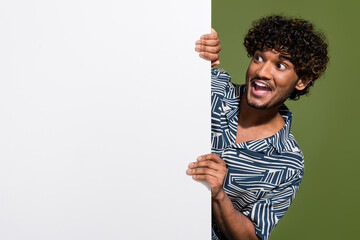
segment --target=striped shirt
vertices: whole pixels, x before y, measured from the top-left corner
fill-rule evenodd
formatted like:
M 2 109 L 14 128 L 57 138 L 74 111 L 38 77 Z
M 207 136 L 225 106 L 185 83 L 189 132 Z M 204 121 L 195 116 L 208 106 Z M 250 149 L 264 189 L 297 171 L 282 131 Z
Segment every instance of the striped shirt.
M 253 222 L 256 234 L 263 239 L 268 239 L 270 233 L 287 210 L 295 196 L 302 178 L 304 170 L 304 164 L 303 155 L 290 130 L 292 115 L 285 105 L 280 107 L 279 112 L 285 121 L 285 125 L 275 135 L 265 138 L 246 142 L 236 143 L 236 138 L 240 100 L 245 86 L 231 84 L 229 74 L 222 69 L 212 69 L 212 131 L 211 135 L 212 141 L 212 152 L 216 153 L 226 162 L 228 171 L 223 184 L 223 188 L 233 203 L 234 208 L 238 210 Z M 212 240 L 226 239 L 218 228 L 214 218 L 213 225 Z

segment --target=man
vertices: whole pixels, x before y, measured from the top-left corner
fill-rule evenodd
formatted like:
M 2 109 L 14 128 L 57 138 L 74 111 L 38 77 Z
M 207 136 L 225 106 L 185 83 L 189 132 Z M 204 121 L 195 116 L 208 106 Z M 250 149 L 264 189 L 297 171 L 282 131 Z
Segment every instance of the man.
M 269 16 L 256 21 L 244 39 L 244 44 L 251 59 L 246 75 L 246 85 L 238 86 L 230 83 L 230 77 L 223 69 L 212 69 L 212 153 L 199 156 L 196 162 L 190 163 L 186 172 L 195 179 L 207 181 L 211 188 L 213 219 L 213 239 L 268 239 L 270 233 L 288 208 L 293 199 L 301 181 L 304 169 L 303 155 L 290 130 L 292 115 L 283 103 L 289 98 L 296 100 L 302 95 L 308 92 L 309 88 L 324 72 L 328 61 L 327 46 L 323 36 L 313 30 L 312 24 L 305 20 L 278 16 Z M 196 49 L 202 57 L 212 60 L 212 65 L 218 64 L 218 53 L 221 48 L 216 32 L 214 31 L 196 42 Z

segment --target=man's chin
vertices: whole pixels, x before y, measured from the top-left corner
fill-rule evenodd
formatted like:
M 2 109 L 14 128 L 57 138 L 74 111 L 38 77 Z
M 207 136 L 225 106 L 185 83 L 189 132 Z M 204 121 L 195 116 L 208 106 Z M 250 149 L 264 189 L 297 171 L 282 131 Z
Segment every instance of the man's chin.
M 273 109 L 278 107 L 282 105 L 284 103 L 280 101 L 278 102 L 271 102 L 267 101 L 264 99 L 259 99 L 257 98 L 253 99 L 247 95 L 245 99 L 246 99 L 247 105 L 255 109 L 261 110 L 268 109 Z
M 246 98 L 248 106 L 249 106 L 256 109 L 260 110 L 265 109 L 267 109 L 267 105 L 265 104 L 261 104 L 250 101 L 248 101 L 248 98 Z
M 245 100 L 246 98 L 247 105 L 253 108 L 261 110 L 261 109 L 265 109 L 267 108 L 267 104 L 262 102 L 258 99 L 252 99 L 255 97 L 250 96 L 248 96 L 252 93 L 248 92 L 246 94 Z

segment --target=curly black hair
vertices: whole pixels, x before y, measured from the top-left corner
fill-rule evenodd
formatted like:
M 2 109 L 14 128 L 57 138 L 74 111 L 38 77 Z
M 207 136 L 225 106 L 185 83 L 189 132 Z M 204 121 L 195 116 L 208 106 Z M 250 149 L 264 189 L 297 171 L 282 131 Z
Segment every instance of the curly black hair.
M 262 50 L 266 48 L 275 50 L 285 55 L 289 55 L 291 60 L 295 67 L 295 71 L 300 79 L 311 80 L 305 89 L 300 91 L 296 89 L 289 98 L 293 100 L 298 100 L 302 94 L 303 95 L 309 92 L 309 88 L 313 85 L 315 80 L 319 78 L 324 72 L 329 59 L 327 55 L 328 53 L 327 49 L 328 47 L 325 36 L 321 33 L 314 30 L 313 26 L 310 22 L 303 19 L 285 17 L 277 15 L 264 17 L 253 23 L 253 27 L 248 32 L 244 39 L 244 45 L 247 51 L 249 57 L 253 57 L 256 50 Z

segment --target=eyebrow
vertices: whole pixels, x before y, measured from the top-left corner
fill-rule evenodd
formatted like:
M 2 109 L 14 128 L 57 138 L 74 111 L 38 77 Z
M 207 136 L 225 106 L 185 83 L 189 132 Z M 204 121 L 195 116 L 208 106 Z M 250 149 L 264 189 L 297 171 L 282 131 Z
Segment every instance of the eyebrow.
M 281 55 L 280 53 L 279 58 L 279 59 L 284 60 L 291 61 L 289 62 L 293 63 L 292 59 L 290 59 L 292 58 L 284 55 Z
M 294 64 L 292 58 L 288 56 L 280 54 L 279 54 L 278 58 L 281 60 L 286 60 L 292 63 L 293 64 Z M 259 51 L 262 53 L 263 53 L 266 51 L 259 49 L 256 50 Z

